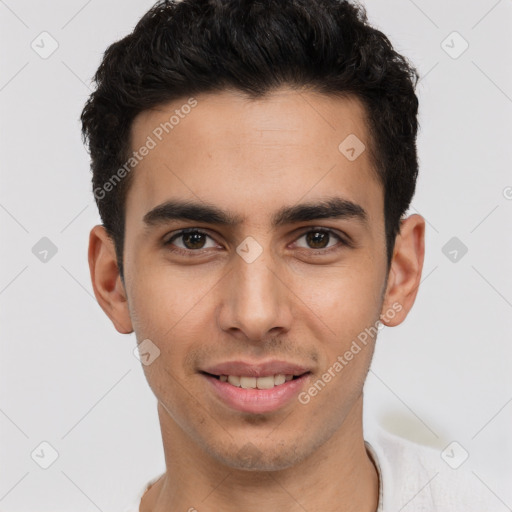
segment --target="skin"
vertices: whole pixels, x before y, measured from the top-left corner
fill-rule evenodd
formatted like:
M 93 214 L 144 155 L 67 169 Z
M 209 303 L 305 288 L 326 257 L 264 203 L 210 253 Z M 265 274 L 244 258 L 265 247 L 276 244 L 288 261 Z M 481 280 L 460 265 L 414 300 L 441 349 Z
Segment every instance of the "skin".
M 166 463 L 166 474 L 146 492 L 141 505 L 142 512 L 187 511 L 193 507 L 200 512 L 226 511 L 376 511 L 378 500 L 378 474 L 364 446 L 362 426 L 363 387 L 374 349 L 375 337 L 306 405 L 294 400 L 273 413 L 251 414 L 233 410 L 216 399 L 198 368 L 232 359 L 259 361 L 277 358 L 311 367 L 310 384 L 322 376 L 366 327 L 375 326 L 380 317 L 385 326 L 402 324 L 415 300 L 423 268 L 425 219 L 414 214 L 402 221 L 388 275 L 385 252 L 383 188 L 374 175 L 368 149 L 351 162 L 337 148 L 349 134 L 354 134 L 369 147 L 364 108 L 356 98 L 334 98 L 311 92 L 283 88 L 262 99 L 250 100 L 233 90 L 197 96 L 198 105 L 137 165 L 127 197 L 124 258 L 125 284 L 119 276 L 113 244 L 102 226 L 95 226 L 90 233 L 89 259 L 93 288 L 99 303 L 120 333 L 135 332 L 138 342 L 148 338 L 160 349 L 160 356 L 143 368 L 150 387 L 156 395 Z M 177 221 L 160 224 L 148 230 L 142 220 L 147 211 L 169 199 L 185 199 L 212 204 L 246 218 L 240 225 L 228 227 L 201 222 Z M 315 220 L 272 228 L 271 215 L 281 207 L 334 196 L 344 197 L 362 206 L 368 214 L 367 226 L 353 218 Z M 184 104 L 186 98 L 140 114 L 132 125 L 132 148 L 139 148 L 156 127 Z M 195 246 L 183 238 L 174 239 L 174 247 L 198 251 L 195 247 L 204 246 L 202 255 L 189 257 L 174 253 L 163 242 L 179 230 L 191 226 L 208 232 Z M 304 235 L 312 227 L 331 229 L 352 239 L 352 247 L 343 245 L 335 236 L 317 246 Z M 235 250 L 250 235 L 263 248 L 260 257 L 248 264 Z M 324 255 L 313 252 L 323 248 L 338 248 Z M 402 309 L 389 316 L 394 303 Z

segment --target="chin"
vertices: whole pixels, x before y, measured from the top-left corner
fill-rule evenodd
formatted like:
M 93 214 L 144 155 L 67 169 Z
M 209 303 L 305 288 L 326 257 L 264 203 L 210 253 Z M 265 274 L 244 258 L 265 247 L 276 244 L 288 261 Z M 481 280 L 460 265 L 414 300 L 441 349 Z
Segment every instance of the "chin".
M 305 447 L 302 439 L 300 445 L 295 440 L 287 444 L 282 441 L 271 443 L 268 438 L 260 442 L 256 441 L 230 445 L 229 449 L 221 452 L 217 449 L 210 447 L 210 455 L 224 465 L 232 469 L 251 471 L 275 471 L 284 470 L 298 464 L 308 457 L 309 454 Z

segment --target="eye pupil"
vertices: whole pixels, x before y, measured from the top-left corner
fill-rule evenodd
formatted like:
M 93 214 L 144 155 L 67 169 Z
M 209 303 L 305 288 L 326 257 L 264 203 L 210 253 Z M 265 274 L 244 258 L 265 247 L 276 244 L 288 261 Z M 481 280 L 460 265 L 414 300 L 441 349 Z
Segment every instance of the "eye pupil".
M 307 234 L 308 245 L 312 243 L 314 247 L 312 248 L 325 248 L 325 247 L 329 238 L 329 234 L 325 232 L 317 231 L 312 231 L 308 233 Z M 315 245 L 319 242 L 320 242 L 320 246 Z M 322 243 L 322 242 L 326 242 L 326 243 Z
M 187 247 L 187 248 L 192 249 L 197 249 L 201 248 L 204 244 L 204 234 L 196 232 L 191 232 L 193 233 L 185 233 L 182 235 L 185 246 L 192 245 L 191 247 Z

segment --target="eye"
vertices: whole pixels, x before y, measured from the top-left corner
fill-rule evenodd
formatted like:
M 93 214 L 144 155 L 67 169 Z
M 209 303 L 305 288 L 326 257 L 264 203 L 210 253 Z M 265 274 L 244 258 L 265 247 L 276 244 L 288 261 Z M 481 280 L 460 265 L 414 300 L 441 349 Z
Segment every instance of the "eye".
M 179 231 L 164 242 L 164 246 L 170 246 L 171 250 L 175 252 L 184 254 L 192 252 L 198 252 L 203 249 L 208 249 L 216 246 L 215 243 L 209 246 L 204 244 L 207 238 L 214 240 L 205 232 L 194 228 L 190 228 Z M 176 245 L 173 241 L 181 239 L 182 246 Z
M 175 233 L 163 243 L 167 247 L 173 252 L 184 255 L 189 256 L 196 254 L 201 254 L 208 249 L 216 248 L 217 246 L 212 237 L 207 233 L 196 228 L 188 228 Z M 350 246 L 349 242 L 332 230 L 324 228 L 312 228 L 300 236 L 295 243 L 300 249 L 308 249 L 311 254 L 325 254 L 338 249 L 344 246 Z M 306 245 L 300 245 L 300 239 L 305 239 Z M 207 243 L 207 239 L 211 240 L 210 246 Z M 337 240 L 338 243 L 330 243 Z M 180 241 L 181 246 L 176 241 Z M 332 240 L 333 236 L 335 240 Z
M 342 237 L 332 230 L 324 228 L 314 228 L 302 234 L 297 240 L 305 239 L 306 245 L 297 245 L 301 248 L 312 249 L 314 253 L 326 253 L 341 248 L 338 246 L 349 245 Z M 333 244 L 329 245 L 333 237 L 338 241 L 338 244 Z

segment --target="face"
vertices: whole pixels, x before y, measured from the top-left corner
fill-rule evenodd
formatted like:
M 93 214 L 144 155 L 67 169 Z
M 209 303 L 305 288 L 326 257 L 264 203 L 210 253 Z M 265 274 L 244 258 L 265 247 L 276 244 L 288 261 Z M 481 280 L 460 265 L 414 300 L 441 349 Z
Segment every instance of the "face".
M 354 413 L 370 363 L 375 341 L 368 333 L 377 331 L 379 317 L 393 309 L 397 321 L 412 304 L 408 295 L 395 308 L 398 267 L 393 267 L 387 284 L 383 189 L 373 173 L 363 107 L 357 99 L 337 99 L 313 93 L 282 89 L 258 101 L 230 91 L 196 96 L 194 106 L 186 109 L 187 98 L 138 115 L 132 127 L 132 149 L 153 146 L 135 168 L 127 198 L 124 256 L 125 286 L 117 277 L 111 289 L 126 299 L 104 308 L 122 333 L 134 330 L 138 339 L 159 356 L 143 367 L 149 384 L 159 402 L 168 430 L 219 462 L 235 468 L 282 469 L 298 463 L 335 436 Z M 175 112 L 172 129 L 161 127 Z

